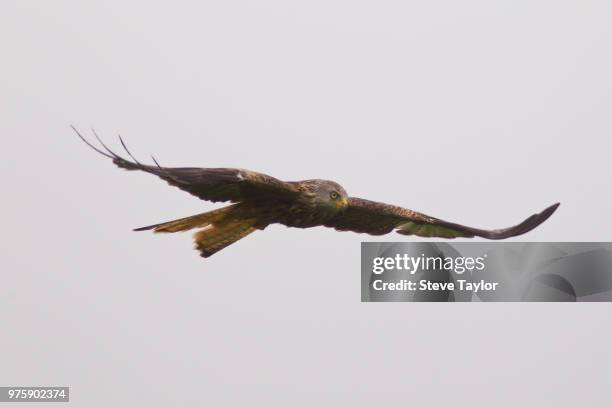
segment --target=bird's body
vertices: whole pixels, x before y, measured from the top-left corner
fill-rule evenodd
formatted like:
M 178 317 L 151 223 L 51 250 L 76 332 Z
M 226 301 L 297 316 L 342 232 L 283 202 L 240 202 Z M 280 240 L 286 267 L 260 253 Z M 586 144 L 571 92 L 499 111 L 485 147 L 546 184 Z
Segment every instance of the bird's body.
M 276 222 L 288 227 L 305 228 L 320 226 L 334 217 L 348 205 L 348 197 L 346 192 L 343 187 L 332 181 L 315 179 L 313 180 L 306 180 L 292 183 L 299 189 L 300 193 L 296 198 L 278 212 Z M 334 193 L 339 196 L 335 199 L 330 196 Z
M 141 164 L 134 158 L 121 141 L 127 153 L 134 161 L 126 160 L 110 150 L 98 139 L 107 152 L 102 151 L 91 144 L 74 129 L 82 140 L 99 153 L 112 159 L 117 166 L 129 170 L 139 170 L 156 175 L 169 183 L 201 199 L 216 202 L 232 202 L 228 206 L 192 216 L 136 229 L 137 231 L 150 230 L 157 232 L 175 232 L 199 229 L 194 236 L 195 245 L 203 257 L 209 257 L 220 250 L 255 231 L 264 229 L 271 224 L 281 224 L 288 227 L 305 228 L 324 226 L 338 230 L 381 235 L 394 231 L 404 235 L 451 238 L 480 236 L 489 239 L 502 239 L 526 233 L 545 221 L 557 208 L 556 204 L 512 227 L 498 230 L 483 230 L 445 221 L 405 208 L 349 196 L 343 187 L 334 181 L 316 179 L 286 182 L 264 174 L 243 169 L 229 168 L 171 168 Z

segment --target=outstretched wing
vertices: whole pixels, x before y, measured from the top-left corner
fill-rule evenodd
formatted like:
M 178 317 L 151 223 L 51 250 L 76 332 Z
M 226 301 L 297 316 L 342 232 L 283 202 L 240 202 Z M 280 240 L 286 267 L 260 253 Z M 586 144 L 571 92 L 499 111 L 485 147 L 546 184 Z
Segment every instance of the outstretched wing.
M 559 203 L 553 205 L 540 212 L 529 217 L 519 224 L 505 229 L 487 230 L 474 228 L 442 220 L 400 207 L 358 198 L 350 197 L 348 208 L 324 225 L 340 231 L 350 231 L 375 235 L 382 235 L 393 231 L 405 235 L 415 235 L 423 237 L 440 237 L 444 238 L 471 237 L 477 236 L 489 239 L 503 239 L 523 234 L 533 229 L 549 218 L 559 205 Z
M 110 150 L 94 132 L 95 136 L 106 151 L 103 151 L 93 145 L 78 132 L 76 128 L 72 127 L 79 137 L 89 146 L 99 153 L 109 158 L 119 167 L 129 170 L 140 170 L 158 176 L 169 183 L 201 199 L 216 202 L 224 201 L 237 202 L 248 200 L 267 199 L 280 200 L 294 198 L 299 192 L 294 183 L 285 182 L 264 174 L 242 169 L 232 168 L 201 168 L 189 167 L 173 168 L 160 166 L 154 158 L 155 165 L 143 165 L 134 158 L 120 138 L 122 145 L 133 161 L 129 161 Z

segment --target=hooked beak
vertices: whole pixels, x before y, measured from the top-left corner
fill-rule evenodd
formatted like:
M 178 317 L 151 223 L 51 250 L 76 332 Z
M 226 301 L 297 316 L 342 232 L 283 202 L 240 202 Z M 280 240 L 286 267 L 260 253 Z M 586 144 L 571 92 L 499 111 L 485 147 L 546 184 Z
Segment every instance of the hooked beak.
M 348 206 L 348 200 L 345 198 L 341 198 L 343 199 L 339 200 L 337 206 L 341 208 L 344 208 Z

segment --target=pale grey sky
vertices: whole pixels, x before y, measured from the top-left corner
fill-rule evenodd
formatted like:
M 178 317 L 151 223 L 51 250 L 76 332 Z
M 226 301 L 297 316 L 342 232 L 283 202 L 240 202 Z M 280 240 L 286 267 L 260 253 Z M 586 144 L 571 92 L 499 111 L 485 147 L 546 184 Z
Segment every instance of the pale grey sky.
M 149 175 L 126 173 L 87 149 L 68 128 L 72 123 L 87 133 L 91 125 L 115 148 L 119 132 L 143 161 L 152 153 L 165 165 L 236 166 L 267 172 L 282 179 L 326 178 L 338 181 L 353 195 L 399 204 L 450 220 L 481 227 L 506 227 L 558 200 L 563 203 L 558 212 L 539 228 L 516 241 L 611 241 L 610 155 L 612 127 L 612 3 L 605 1 L 350 1 L 104 2 L 11 0 L 0 4 L 0 133 L 3 137 L 2 252 L 0 385 L 71 385 L 71 406 L 372 406 L 398 404 L 421 406 L 609 406 L 610 305 L 514 304 L 360 304 L 360 241 L 365 240 L 407 240 L 400 235 L 376 238 L 321 229 L 302 230 L 274 227 L 256 233 L 205 261 L 192 249 L 190 235 L 164 236 L 131 232 L 132 228 L 213 208 Z

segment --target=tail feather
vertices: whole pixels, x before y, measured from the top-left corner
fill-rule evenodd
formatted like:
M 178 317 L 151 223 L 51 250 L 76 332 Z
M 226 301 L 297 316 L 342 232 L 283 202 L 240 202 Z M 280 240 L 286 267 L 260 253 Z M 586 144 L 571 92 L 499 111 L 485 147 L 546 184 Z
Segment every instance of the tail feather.
M 200 251 L 202 257 L 206 258 L 255 231 L 257 228 L 255 227 L 256 219 L 237 219 L 211 225 L 195 233 L 194 238 L 195 248 Z
M 235 211 L 235 205 L 230 205 L 219 209 L 204 213 L 167 222 L 152 225 L 135 229 L 134 231 L 152 230 L 155 232 L 173 233 L 198 228 L 203 228 L 194 234 L 195 248 L 200 251 L 202 257 L 208 257 L 235 242 L 243 238 L 256 230 L 260 227 L 256 218 L 247 218 L 239 211 Z
M 232 205 L 215 210 L 167 222 L 147 226 L 134 229 L 136 231 L 154 230 L 154 232 L 161 232 L 170 233 L 184 231 L 196 228 L 205 227 L 215 222 L 218 222 L 225 217 L 234 206 Z

